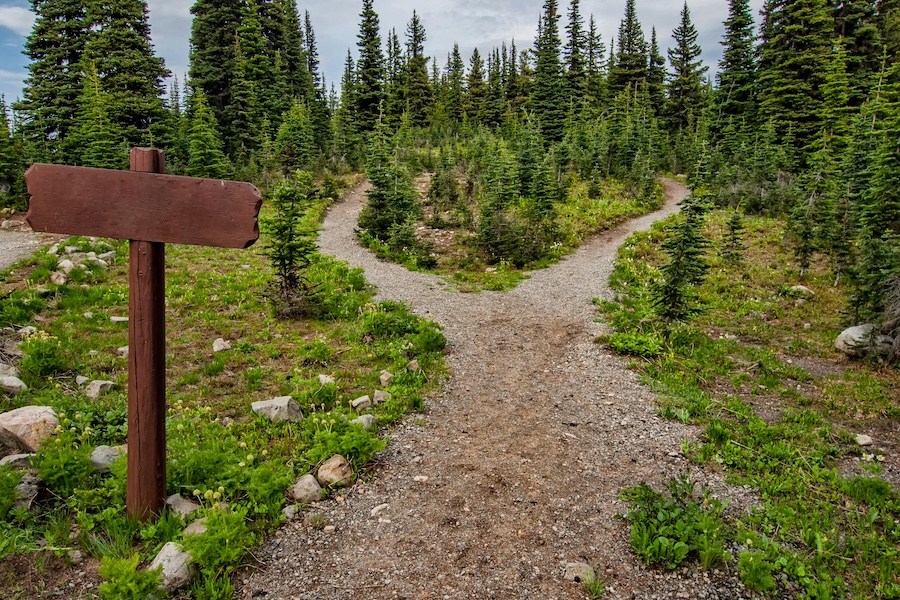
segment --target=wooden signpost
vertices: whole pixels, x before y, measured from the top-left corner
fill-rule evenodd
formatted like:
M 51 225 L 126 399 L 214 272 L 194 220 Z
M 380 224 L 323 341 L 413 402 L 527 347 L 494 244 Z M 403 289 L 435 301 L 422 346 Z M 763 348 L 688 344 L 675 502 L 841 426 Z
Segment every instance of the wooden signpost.
M 131 172 L 56 165 L 33 164 L 24 175 L 31 198 L 26 219 L 34 231 L 130 240 L 129 321 L 128 456 L 126 505 L 129 516 L 143 520 L 161 513 L 166 499 L 165 385 L 165 243 L 172 243 L 246 249 L 257 240 L 259 233 L 257 220 L 262 201 L 259 191 L 251 184 L 245 183 L 164 175 L 164 153 L 143 147 L 131 150 Z

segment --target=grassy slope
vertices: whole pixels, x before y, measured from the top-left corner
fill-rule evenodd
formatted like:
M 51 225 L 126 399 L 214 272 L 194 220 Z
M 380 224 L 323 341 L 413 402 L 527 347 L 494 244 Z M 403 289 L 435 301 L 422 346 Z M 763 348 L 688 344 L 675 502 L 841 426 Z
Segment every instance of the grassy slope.
M 796 592 L 811 597 L 900 598 L 900 562 L 898 558 L 900 498 L 895 487 L 880 478 L 882 460 L 897 461 L 878 450 L 878 443 L 896 446 L 900 404 L 900 372 L 882 365 L 850 362 L 833 349 L 833 341 L 845 325 L 841 312 L 847 290 L 835 286 L 827 264 L 819 261 L 803 281 L 793 262 L 781 221 L 748 217 L 744 234 L 746 247 L 741 264 L 728 265 L 717 256 L 727 214 L 714 211 L 707 228 L 711 269 L 698 297 L 707 310 L 689 324 L 664 327 L 653 315 L 650 288 L 666 258 L 658 246 L 665 236 L 664 224 L 630 238 L 621 252 L 613 280 L 621 301 L 602 307 L 618 331 L 609 341 L 622 351 L 645 355 L 632 363 L 661 395 L 659 414 L 703 426 L 702 442 L 685 445 L 687 455 L 708 468 L 721 469 L 731 481 L 756 487 L 762 500 L 756 512 L 729 524 L 731 538 L 741 544 L 743 555 L 737 566 L 745 583 L 776 595 Z M 853 432 L 874 432 L 875 449 L 861 449 L 854 443 Z M 805 301 L 789 289 L 799 283 L 813 289 L 815 296 Z M 776 590 L 774 578 L 763 577 L 768 572 L 785 577 Z

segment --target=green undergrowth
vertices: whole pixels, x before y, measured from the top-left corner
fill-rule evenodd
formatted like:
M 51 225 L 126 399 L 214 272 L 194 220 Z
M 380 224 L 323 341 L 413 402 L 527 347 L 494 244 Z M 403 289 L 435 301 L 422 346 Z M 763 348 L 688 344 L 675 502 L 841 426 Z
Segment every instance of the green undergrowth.
M 684 442 L 683 450 L 690 460 L 722 472 L 730 483 L 752 487 L 759 498 L 752 512 L 728 519 L 720 529 L 724 542 L 738 545 L 736 556 L 725 558 L 749 588 L 773 596 L 797 594 L 802 598 L 900 598 L 900 493 L 880 477 L 886 447 L 892 446 L 900 412 L 900 373 L 877 362 L 849 362 L 832 348 L 835 337 L 847 324 L 841 317 L 846 295 L 824 262 L 816 262 L 801 280 L 782 221 L 746 217 L 739 260 L 730 263 L 722 257 L 728 212 L 714 210 L 705 229 L 710 271 L 695 293 L 701 311 L 690 323 L 665 322 L 656 315 L 653 291 L 666 258 L 660 247 L 672 218 L 628 239 L 622 249 L 611 280 L 617 300 L 600 304 L 601 313 L 614 325 L 615 333 L 600 340 L 619 353 L 633 357 L 631 364 L 658 394 L 658 414 L 703 428 L 697 442 Z M 629 516 L 636 553 L 647 562 L 669 566 L 695 555 L 705 563 L 694 534 L 699 516 L 691 516 L 691 501 L 641 488 L 635 488 L 625 493 L 635 508 Z M 873 432 L 874 448 L 859 448 L 853 438 L 859 431 Z M 814 296 L 792 288 L 797 284 L 809 287 Z
M 10 293 L 0 301 L 0 315 L 7 342 L 18 340 L 14 330 L 30 324 L 39 330 L 21 344 L 20 372 L 29 389 L 16 397 L 0 397 L 0 412 L 26 405 L 50 405 L 59 413 L 60 426 L 38 453 L 33 465 L 47 486 L 30 510 L 14 506 L 10 496 L 19 474 L 7 469 L 0 470 L 0 555 L 54 553 L 63 557 L 73 547 L 103 561 L 108 590 L 151 587 L 154 581 L 135 573 L 135 555 L 143 565 L 169 540 L 188 546 L 202 572 L 189 592 L 195 598 L 229 597 L 229 573 L 247 560 L 254 546 L 281 522 L 288 485 L 335 453 L 346 455 L 360 477 L 367 477 L 367 462 L 389 442 L 376 428 L 368 431 L 350 421 L 357 416 L 349 401 L 382 388 L 392 398 L 370 410 L 382 428 L 418 409 L 443 370 L 444 338 L 438 325 L 413 315 L 402 303 L 377 303 L 361 271 L 318 254 L 305 274 L 316 286 L 314 319 L 280 320 L 265 296 L 273 274 L 263 251 L 265 239 L 245 251 L 170 245 L 166 247 L 167 337 L 167 494 L 178 493 L 199 503 L 202 509 L 187 519 L 167 511 L 154 523 L 140 524 L 125 517 L 125 457 L 114 463 L 109 474 L 97 474 L 90 464 L 89 453 L 99 445 L 119 446 L 127 441 L 127 362 L 116 350 L 128 344 L 128 324 L 110 322 L 110 317 L 128 315 L 127 243 L 74 237 L 60 245 L 86 250 L 116 249 L 117 255 L 109 271 L 72 272 L 68 285 L 52 285 L 48 278 L 58 259 L 44 250 L 2 275 Z M 251 412 L 251 402 L 289 395 L 299 403 L 305 419 L 300 423 L 273 423 Z M 115 381 L 115 389 L 97 399 L 89 399 L 75 381 L 76 375 Z M 187 521 L 206 516 L 207 534 L 185 541 L 182 532 Z M 0 572 L 0 587 L 15 598 L 35 593 Z M 329 201 L 318 198 L 305 218 L 319 221 Z M 212 341 L 220 337 L 230 341 L 232 349 L 214 354 Z M 385 389 L 378 378 L 384 368 L 395 376 Z M 321 384 L 320 374 L 334 379 Z

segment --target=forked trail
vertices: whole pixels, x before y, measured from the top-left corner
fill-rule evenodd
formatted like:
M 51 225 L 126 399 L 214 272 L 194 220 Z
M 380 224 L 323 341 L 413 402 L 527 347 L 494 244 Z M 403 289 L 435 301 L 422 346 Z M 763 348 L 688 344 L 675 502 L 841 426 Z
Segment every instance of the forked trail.
M 589 561 L 611 588 L 606 598 L 746 598 L 731 574 L 681 570 L 671 573 L 648 569 L 636 560 L 630 547 L 627 523 L 616 518 L 628 510 L 617 496 L 623 488 L 645 481 L 658 484 L 688 468 L 680 452 L 680 441 L 696 435 L 690 427 L 660 419 L 654 412 L 652 394 L 620 360 L 592 341 L 605 327 L 596 323 L 592 298 L 611 296 L 607 284 L 613 259 L 626 236 L 677 210 L 676 204 L 689 193 L 681 183 L 667 179 L 665 208 L 601 235 L 556 265 L 536 272 L 512 292 L 469 294 L 447 292 L 440 278 L 381 261 L 357 244 L 354 229 L 366 195 L 360 186 L 329 212 L 320 239 L 321 251 L 365 269 L 367 280 L 379 288 L 378 298 L 405 301 L 418 313 L 443 324 L 448 342 L 449 379 L 438 396 L 427 400 L 427 414 L 395 429 L 374 480 L 359 482 L 340 499 L 327 501 L 312 509 L 324 513 L 336 531 L 328 532 L 289 522 L 261 551 L 262 568 L 242 583 L 242 597 L 291 599 L 398 598 L 560 599 L 586 597 L 580 585 L 564 580 L 566 562 Z M 698 475 L 715 484 L 715 475 Z

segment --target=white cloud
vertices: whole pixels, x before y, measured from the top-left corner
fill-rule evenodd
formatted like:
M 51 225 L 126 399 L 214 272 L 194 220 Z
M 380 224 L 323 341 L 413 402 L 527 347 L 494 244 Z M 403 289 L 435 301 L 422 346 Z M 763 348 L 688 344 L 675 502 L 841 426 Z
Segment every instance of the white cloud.
M 0 6 L 0 27 L 4 27 L 24 36 L 30 34 L 34 22 L 35 16 L 29 9 L 20 7 L 14 7 Z

